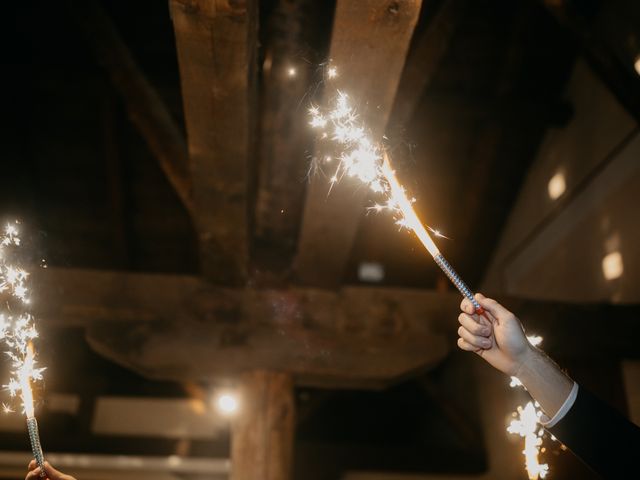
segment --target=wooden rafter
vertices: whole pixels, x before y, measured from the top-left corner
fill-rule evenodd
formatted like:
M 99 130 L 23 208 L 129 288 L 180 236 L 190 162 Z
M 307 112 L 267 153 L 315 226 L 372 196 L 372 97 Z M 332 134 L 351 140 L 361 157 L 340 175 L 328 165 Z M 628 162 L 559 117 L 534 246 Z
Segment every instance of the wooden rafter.
M 412 36 L 420 11 L 421 0 L 390 1 L 386 0 L 338 0 L 335 15 L 330 51 L 330 60 L 339 70 L 336 86 L 349 94 L 364 116 L 375 137 L 381 138 L 391 111 Z M 305 284 L 329 287 L 336 287 L 342 278 L 362 214 L 367 192 L 362 188 L 358 188 L 348 180 L 334 186 L 328 197 L 328 180 L 320 174 L 312 178 L 308 187 L 295 267 L 296 276 Z
M 309 289 L 259 290 L 215 287 L 197 277 L 49 269 L 38 272 L 36 280 L 38 291 L 47 293 L 38 300 L 38 316 L 44 325 L 83 326 L 94 349 L 108 358 L 151 377 L 181 380 L 196 380 L 235 374 L 259 368 L 292 373 L 299 382 L 319 386 L 380 386 L 411 372 L 432 366 L 443 358 L 449 349 L 443 335 L 437 332 L 437 323 L 444 321 L 459 301 L 455 295 L 441 297 L 434 293 L 368 289 L 348 289 L 338 292 Z
M 170 5 L 176 38 L 193 186 L 194 215 L 199 235 L 202 270 L 208 279 L 217 283 L 241 284 L 246 276 L 248 252 L 248 230 L 247 199 L 250 181 L 249 164 L 253 138 L 252 110 L 255 102 L 255 51 L 257 47 L 257 1 L 240 2 L 221 0 L 171 0 Z
M 259 368 L 292 373 L 299 383 L 320 386 L 358 386 L 378 387 L 431 366 L 440 361 L 455 344 L 460 299 L 457 294 L 405 289 L 352 287 L 335 292 L 309 288 L 258 290 L 215 287 L 197 277 L 169 275 L 132 274 L 81 270 L 47 269 L 34 273 L 34 291 L 43 292 L 37 300 L 35 313 L 44 327 L 67 326 L 85 327 L 91 345 L 104 356 L 150 377 L 177 380 L 199 380 L 234 374 Z M 505 303 L 522 318 L 528 330 L 547 337 L 546 348 L 555 356 L 638 356 L 633 340 L 640 334 L 639 307 L 597 305 L 586 307 L 576 305 L 506 299 Z M 628 335 L 603 338 L 599 333 L 601 322 L 607 318 L 615 318 L 616 327 Z M 574 332 L 579 326 L 581 333 L 580 342 L 573 342 Z

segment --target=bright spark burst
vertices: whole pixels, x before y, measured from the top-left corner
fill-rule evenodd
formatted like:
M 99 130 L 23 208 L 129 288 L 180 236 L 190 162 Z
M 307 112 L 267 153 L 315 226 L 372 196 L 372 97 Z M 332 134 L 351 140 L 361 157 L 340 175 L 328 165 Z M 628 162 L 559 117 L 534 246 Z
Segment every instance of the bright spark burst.
M 5 387 L 9 392 L 11 397 L 21 396 L 23 406 L 23 411 L 27 417 L 34 417 L 34 407 L 31 383 L 42 379 L 43 368 L 38 367 L 35 357 L 33 346 L 33 342 L 38 336 L 33 319 L 26 307 L 29 303 L 27 281 L 29 274 L 19 266 L 11 264 L 13 250 L 20 245 L 17 224 L 10 224 L 5 227 L 4 233 L 0 238 L 0 291 L 7 306 L 0 314 L 0 341 L 4 342 L 7 348 L 6 354 L 10 360 L 12 372 L 9 382 Z M 10 406 L 3 404 L 3 411 L 7 413 L 12 411 Z M 14 308 L 8 308 L 9 303 L 15 304 Z
M 538 335 L 530 335 L 526 337 L 528 338 L 527 339 L 531 345 L 536 346 L 540 345 L 543 339 L 544 338 Z
M 329 139 L 339 147 L 341 153 L 335 157 L 328 157 L 338 160 L 330 179 L 331 187 L 342 178 L 349 177 L 356 179 L 368 186 L 371 191 L 381 196 L 382 200 L 369 209 L 378 212 L 387 211 L 391 212 L 399 226 L 413 231 L 433 257 L 440 252 L 413 208 L 414 198 L 409 198 L 403 186 L 398 182 L 387 153 L 381 144 L 372 140 L 368 129 L 350 102 L 347 93 L 338 91 L 332 108 L 325 110 L 316 105 L 309 108 L 309 124 L 315 129 L 320 130 L 320 139 Z
M 329 79 L 333 79 L 337 77 L 338 74 L 337 69 L 335 66 L 332 66 L 328 68 L 327 72 L 327 76 Z
M 432 232 L 436 237 L 438 237 L 450 240 L 450 237 L 448 237 L 440 232 L 440 231 L 429 226 L 427 226 L 428 230 Z
M 539 478 L 545 478 L 549 470 L 548 464 L 543 464 L 539 463 L 539 457 L 545 431 L 540 425 L 540 419 L 542 413 L 537 402 L 528 402 L 524 407 L 518 406 L 517 411 L 512 414 L 518 419 L 513 420 L 507 430 L 510 434 L 517 434 L 524 438 L 525 442 L 523 453 L 525 457 L 525 466 L 530 480 L 536 480 Z M 543 339 L 541 336 L 532 335 L 527 337 L 527 341 L 534 346 L 539 345 Z M 510 387 L 524 387 L 517 377 L 511 377 Z
M 540 464 L 538 458 L 540 448 L 542 444 L 543 429 L 538 427 L 541 413 L 536 408 L 532 402 L 528 402 L 523 409 L 520 405 L 517 410 L 519 417 L 513 420 L 507 430 L 510 434 L 517 434 L 525 439 L 525 444 L 523 452 L 525 459 L 525 466 L 530 480 L 536 480 L 539 478 L 545 478 L 549 470 L 548 464 Z

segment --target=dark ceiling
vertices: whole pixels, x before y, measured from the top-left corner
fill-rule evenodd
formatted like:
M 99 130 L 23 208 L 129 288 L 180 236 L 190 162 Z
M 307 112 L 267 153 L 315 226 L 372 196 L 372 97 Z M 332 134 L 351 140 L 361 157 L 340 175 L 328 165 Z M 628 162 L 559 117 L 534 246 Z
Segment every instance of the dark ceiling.
M 627 42 L 611 27 L 623 12 L 636 19 L 639 11 L 633 1 L 616 2 L 616 8 L 600 6 L 602 2 L 569 2 L 581 13 L 560 24 L 542 2 L 530 0 L 443 1 L 425 0 L 386 134 L 400 175 L 416 198 L 420 216 L 451 238 L 438 244 L 472 287 L 477 285 L 484 274 L 514 200 L 548 128 L 566 125 L 574 111 L 563 95 L 576 58 L 582 50 L 581 25 L 599 23 L 598 35 L 620 60 Z M 49 266 L 144 272 L 195 274 L 200 272 L 197 235 L 187 212 L 136 127 L 84 34 L 73 2 L 10 2 L 5 7 L 3 67 L 3 166 L 0 181 L 0 215 L 22 220 L 34 258 L 44 258 Z M 445 406 L 466 400 L 442 394 L 443 385 L 457 382 L 464 361 L 454 354 L 433 371 L 383 392 L 298 390 L 298 478 L 312 479 L 304 470 L 316 464 L 316 479 L 335 478 L 343 469 L 429 471 L 468 473 L 485 471 L 486 459 L 472 415 L 460 420 Z M 313 141 L 304 116 L 307 94 L 320 93 L 313 73 L 328 54 L 335 1 L 260 1 L 258 122 L 261 133 L 253 165 L 259 172 L 265 155 L 277 148 L 267 142 L 273 125 L 280 125 L 280 104 L 268 96 L 273 86 L 262 70 L 265 59 L 286 57 L 310 70 L 306 82 L 290 88 L 288 104 L 299 108 L 299 117 L 279 133 L 296 142 L 288 151 L 291 157 L 288 237 L 278 237 L 260 217 L 260 206 L 252 206 L 250 281 L 262 282 L 274 271 L 279 283 L 296 283 L 289 269 L 296 250 Z M 45 388 L 80 395 L 82 403 L 78 416 L 47 414 L 42 419 L 44 446 L 56 451 L 169 455 L 180 448 L 177 441 L 93 436 L 90 432 L 93 401 L 103 395 L 186 398 L 193 395 L 193 388 L 176 383 L 149 381 L 103 359 L 89 349 L 79 329 L 50 329 L 44 337 L 52 363 Z M 152 0 L 102 2 L 129 50 L 181 129 L 185 129 L 174 31 L 166 2 Z M 357 270 L 364 261 L 382 264 L 385 274 L 379 285 L 446 289 L 441 273 L 408 233 L 399 232 L 387 216 L 363 214 L 341 284 L 362 284 Z M 431 22 L 442 21 L 448 37 L 424 91 L 412 91 L 412 71 L 420 71 L 420 41 Z M 193 456 L 228 455 L 228 435 L 212 441 L 193 442 L 186 453 Z M 21 434 L 0 434 L 1 450 L 25 450 Z M 596 49 L 586 51 L 610 82 L 618 83 Z M 397 105 L 413 99 L 409 115 Z M 634 96 L 622 88 L 624 99 Z M 63 437 L 49 432 L 67 431 Z

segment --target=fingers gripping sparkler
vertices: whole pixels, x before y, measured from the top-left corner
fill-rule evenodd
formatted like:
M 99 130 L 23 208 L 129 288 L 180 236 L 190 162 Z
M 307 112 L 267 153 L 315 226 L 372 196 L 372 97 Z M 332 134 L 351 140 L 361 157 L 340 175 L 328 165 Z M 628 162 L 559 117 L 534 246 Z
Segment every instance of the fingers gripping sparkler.
M 368 131 L 355 109 L 350 105 L 348 95 L 338 90 L 334 107 L 326 111 L 317 106 L 313 106 L 309 109 L 310 125 L 321 132 L 320 139 L 332 141 L 341 148 L 338 165 L 330 179 L 331 186 L 345 176 L 358 179 L 383 198 L 383 202 L 369 208 L 377 212 L 390 211 L 394 216 L 398 225 L 413 231 L 424 247 L 430 253 L 437 264 L 456 287 L 474 306 L 477 313 L 483 315 L 484 311 L 469 288 L 440 252 L 412 206 L 415 200 L 408 197 L 404 188 L 397 179 L 388 155 L 383 146 L 371 140 Z M 439 232 L 432 230 L 435 235 L 442 236 Z M 330 160 L 331 156 L 324 159 Z
M 23 411 L 26 417 L 29 436 L 34 457 L 41 471 L 41 477 L 46 476 L 43 454 L 39 438 L 37 422 L 35 415 L 33 393 L 31 387 L 32 382 L 41 380 L 44 369 L 38 367 L 35 358 L 33 342 L 38 336 L 32 317 L 28 312 L 26 308 L 29 302 L 27 283 L 28 272 L 11 263 L 11 250 L 20 246 L 20 239 L 16 225 L 10 224 L 5 227 L 4 235 L 0 236 L 0 294 L 7 299 L 5 304 L 15 306 L 0 311 L 0 339 L 7 347 L 6 353 L 11 362 L 12 372 L 9 384 L 5 386 L 12 397 L 20 396 L 23 404 Z M 10 407 L 4 406 L 5 412 L 11 411 Z

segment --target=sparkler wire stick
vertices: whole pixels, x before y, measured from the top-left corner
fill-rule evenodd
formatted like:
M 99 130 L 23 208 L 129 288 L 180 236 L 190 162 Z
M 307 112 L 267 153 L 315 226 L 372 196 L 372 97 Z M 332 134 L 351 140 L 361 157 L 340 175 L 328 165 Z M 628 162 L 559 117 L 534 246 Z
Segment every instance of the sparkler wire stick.
M 33 345 L 30 341 L 26 347 L 26 354 L 23 364 L 16 374 L 19 380 L 21 393 L 27 425 L 29 437 L 33 455 L 38 467 L 40 467 L 40 477 L 44 478 L 46 474 L 44 466 L 44 456 L 39 436 L 39 431 L 34 406 L 33 393 L 31 387 L 31 376 L 33 372 L 33 366 L 35 362 Z
M 463 296 L 465 296 L 473 305 L 477 314 L 481 316 L 485 314 L 484 310 L 475 298 L 472 292 L 458 274 L 444 257 L 442 254 L 438 253 L 433 259 Z
M 383 161 L 381 169 L 381 173 L 388 184 L 390 193 L 395 203 L 403 218 L 402 224 L 411 229 L 432 256 L 435 262 L 464 297 L 466 297 L 473 305 L 477 314 L 486 316 L 484 310 L 475 298 L 473 294 L 466 284 L 459 275 L 442 254 L 437 247 L 417 215 L 405 193 L 403 188 L 398 181 L 391 166 L 388 155 L 385 150 L 383 153 Z
M 33 416 L 27 418 L 27 424 L 30 441 L 33 455 L 36 461 L 37 465 L 40 469 L 40 477 L 44 478 L 46 474 L 44 466 L 44 456 L 40 441 L 39 436 L 38 426 L 36 418 Z

